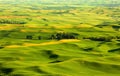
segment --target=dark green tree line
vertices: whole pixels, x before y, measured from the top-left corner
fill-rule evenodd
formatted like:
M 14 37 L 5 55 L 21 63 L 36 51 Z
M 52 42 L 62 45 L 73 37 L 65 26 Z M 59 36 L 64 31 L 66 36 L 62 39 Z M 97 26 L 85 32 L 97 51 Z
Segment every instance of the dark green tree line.
M 23 19 L 2 19 L 4 18 L 0 19 L 0 24 L 26 24 L 27 22 L 27 20 Z
M 55 39 L 59 40 L 64 39 L 76 39 L 78 37 L 72 33 L 66 33 L 62 32 L 64 33 L 60 33 L 52 34 L 50 38 L 51 39 Z

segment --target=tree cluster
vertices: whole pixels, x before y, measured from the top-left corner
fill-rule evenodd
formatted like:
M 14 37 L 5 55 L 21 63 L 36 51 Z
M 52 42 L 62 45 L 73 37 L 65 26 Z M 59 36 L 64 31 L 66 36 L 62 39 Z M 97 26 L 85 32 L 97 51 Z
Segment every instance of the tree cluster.
M 113 26 L 111 27 L 117 31 L 119 31 L 120 27 L 120 26 Z
M 47 39 L 53 40 L 54 39 L 58 40 L 65 39 L 76 39 L 78 37 L 73 33 L 58 33 L 50 35 Z M 28 35 L 27 34 L 26 39 L 33 39 L 33 36 L 32 35 Z M 42 39 L 42 36 L 38 36 L 37 39 L 40 40 Z
M 59 40 L 64 39 L 76 39 L 78 37 L 72 33 L 55 33 L 57 34 L 52 34 L 50 38 L 51 39 L 55 39 Z
M 32 40 L 33 38 L 33 36 L 32 35 L 28 35 L 27 34 L 26 39 L 28 39 Z M 41 36 L 38 36 L 38 40 L 41 40 L 42 39 Z
M 28 22 L 26 20 L 22 19 L 0 19 L 0 24 L 26 24 Z
M 88 39 L 96 41 L 111 41 L 113 39 L 120 39 L 120 36 L 114 36 L 116 37 L 111 36 L 113 37 L 83 37 L 83 39 Z

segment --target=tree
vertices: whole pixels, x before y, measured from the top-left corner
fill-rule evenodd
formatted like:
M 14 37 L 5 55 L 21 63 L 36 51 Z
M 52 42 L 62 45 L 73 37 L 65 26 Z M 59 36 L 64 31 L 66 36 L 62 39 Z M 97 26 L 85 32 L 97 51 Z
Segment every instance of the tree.
M 38 40 L 41 40 L 41 36 L 38 36 Z
M 31 39 L 34 38 L 30 35 L 27 35 L 26 38 L 27 39 Z

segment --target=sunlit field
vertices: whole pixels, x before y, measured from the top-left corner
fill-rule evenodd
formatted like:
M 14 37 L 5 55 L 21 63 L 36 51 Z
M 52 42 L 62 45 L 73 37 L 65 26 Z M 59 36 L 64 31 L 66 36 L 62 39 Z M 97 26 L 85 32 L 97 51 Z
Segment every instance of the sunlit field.
M 46 0 L 42 1 L 38 0 L 35 1 L 31 0 L 21 1 L 23 0 L 0 0 L 0 76 L 120 76 L 120 19 L 120 1 L 116 0 L 117 1 L 110 0 L 107 2 L 102 0 L 100 1 L 91 2 L 92 0 L 87 1 L 85 0 L 74 1 L 70 0 L 66 1 L 60 0 L 62 1 Z

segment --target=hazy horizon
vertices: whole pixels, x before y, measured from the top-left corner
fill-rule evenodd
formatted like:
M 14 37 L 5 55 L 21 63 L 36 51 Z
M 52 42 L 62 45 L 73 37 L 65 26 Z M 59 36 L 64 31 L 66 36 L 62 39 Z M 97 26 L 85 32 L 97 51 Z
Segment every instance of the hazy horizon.
M 0 0 L 0 3 L 4 3 L 15 4 L 23 3 L 28 4 L 32 4 L 36 3 L 37 4 L 47 3 L 50 4 L 48 3 L 55 4 L 57 3 L 58 5 L 59 3 L 66 4 L 73 4 L 86 5 L 95 5 L 95 6 L 99 5 L 106 6 L 111 6 L 109 5 L 114 6 L 112 5 L 117 6 L 119 6 L 120 4 L 120 0 Z

